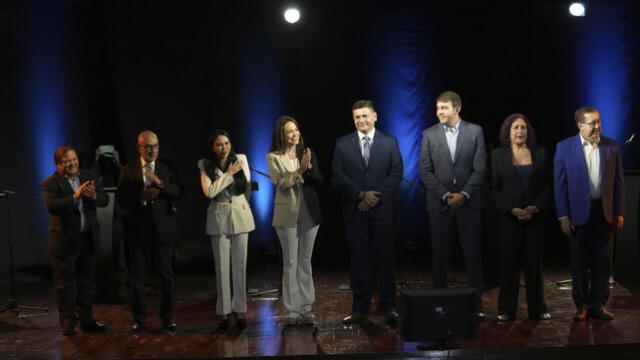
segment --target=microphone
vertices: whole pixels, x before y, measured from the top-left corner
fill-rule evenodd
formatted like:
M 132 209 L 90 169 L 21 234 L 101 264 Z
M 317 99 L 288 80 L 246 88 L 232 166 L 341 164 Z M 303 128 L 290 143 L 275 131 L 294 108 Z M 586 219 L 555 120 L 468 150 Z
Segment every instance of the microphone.
M 269 174 L 252 167 L 250 167 L 251 170 L 259 174 L 268 178 L 271 176 Z
M 623 143 L 626 145 L 628 145 L 632 143 L 635 137 L 636 133 L 634 133 L 636 132 L 632 133 L 630 137 Z

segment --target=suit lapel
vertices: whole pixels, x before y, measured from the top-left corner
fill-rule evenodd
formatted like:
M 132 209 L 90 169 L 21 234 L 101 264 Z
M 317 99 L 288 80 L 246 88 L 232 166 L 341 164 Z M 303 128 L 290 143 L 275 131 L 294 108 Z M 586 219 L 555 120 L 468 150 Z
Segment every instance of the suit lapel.
M 456 146 L 455 155 L 453 162 L 453 164 L 455 164 L 460 156 L 461 151 L 468 137 L 467 130 L 467 124 L 461 118 L 460 120 L 460 124 L 458 130 L 458 134 L 456 142 Z
M 585 175 L 588 182 L 589 180 L 589 174 L 581 138 L 579 133 L 577 136 L 573 138 L 574 143 L 573 145 L 574 151 L 571 153 L 575 153 L 578 157 L 578 159 L 575 159 L 580 171 Z
M 289 172 L 293 172 L 297 170 L 293 165 L 291 161 L 290 162 L 288 156 L 285 152 L 281 154 L 276 154 L 276 157 L 279 168 L 280 166 L 284 171 Z
M 362 155 L 362 151 L 360 146 L 358 133 L 356 130 L 351 137 L 352 148 L 356 157 L 360 159 L 360 162 L 363 169 L 367 168 L 367 166 L 364 161 L 364 159 Z
M 163 164 L 158 160 L 156 160 L 155 165 L 154 173 L 160 178 L 163 179 L 164 177 L 164 172 L 165 170 Z
M 137 161 L 133 163 L 131 177 L 132 175 L 133 182 L 137 189 L 141 192 L 144 187 L 144 180 L 142 174 L 142 166 L 139 158 Z
M 370 166 L 373 159 L 377 159 L 377 154 L 382 145 L 381 144 L 381 138 L 380 131 L 376 130 L 370 152 L 369 165 Z M 363 161 L 364 163 L 364 158 Z
M 435 125 L 438 126 L 436 133 L 436 137 L 440 143 L 440 146 L 445 149 L 446 153 L 448 154 L 447 159 L 448 162 L 452 165 L 453 165 L 453 163 L 450 150 L 447 142 L 444 125 L 440 124 Z
M 70 183 L 67 178 L 63 175 L 57 174 L 58 183 L 60 188 L 66 196 L 67 195 L 71 195 L 75 193 Z
M 598 147 L 600 161 L 599 162 L 600 183 L 602 184 L 604 180 L 605 168 L 605 162 L 607 158 L 609 149 L 607 145 L 606 147 L 605 141 L 602 137 L 600 143 Z

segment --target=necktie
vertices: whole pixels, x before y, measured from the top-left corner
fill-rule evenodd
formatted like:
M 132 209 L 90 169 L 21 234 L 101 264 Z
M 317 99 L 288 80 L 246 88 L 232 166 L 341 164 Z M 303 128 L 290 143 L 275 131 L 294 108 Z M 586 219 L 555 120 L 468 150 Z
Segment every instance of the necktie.
M 366 136 L 362 139 L 364 140 L 363 147 L 363 157 L 366 165 L 368 166 L 368 164 L 370 156 L 370 150 L 371 146 L 370 139 L 368 136 Z
M 153 163 L 149 163 L 145 165 L 145 169 L 146 169 L 145 173 L 154 173 Z M 151 185 L 152 183 L 151 179 L 149 177 L 145 176 L 144 177 L 144 181 L 147 186 Z

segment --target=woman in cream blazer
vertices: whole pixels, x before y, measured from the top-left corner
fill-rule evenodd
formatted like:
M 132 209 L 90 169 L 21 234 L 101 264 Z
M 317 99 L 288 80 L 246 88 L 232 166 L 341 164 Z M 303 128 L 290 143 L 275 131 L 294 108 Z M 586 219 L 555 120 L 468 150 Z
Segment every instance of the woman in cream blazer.
M 247 200 L 251 192 L 249 164 L 244 154 L 235 154 L 232 148 L 229 134 L 222 130 L 216 130 L 209 138 L 208 147 L 209 151 L 207 156 L 198 162 L 201 175 L 201 184 L 204 195 L 211 200 L 207 211 L 206 232 L 210 237 L 215 262 L 217 295 L 216 314 L 220 315 L 220 327 L 225 328 L 246 325 L 245 315 L 246 311 L 246 266 L 248 233 L 255 229 L 252 213 Z M 229 273 L 230 269 L 233 280 L 233 297 L 229 283 Z
M 312 274 L 311 260 L 315 238 L 322 220 L 318 199 L 315 188 L 322 180 L 315 155 L 310 149 L 305 148 L 296 120 L 287 116 L 282 116 L 276 120 L 270 151 L 267 155 L 267 162 L 271 180 L 276 190 L 274 204 L 273 225 L 276 231 L 282 248 L 283 266 L 283 299 L 285 310 L 285 325 L 301 325 L 314 324 L 315 318 L 312 309 L 315 298 L 315 293 Z

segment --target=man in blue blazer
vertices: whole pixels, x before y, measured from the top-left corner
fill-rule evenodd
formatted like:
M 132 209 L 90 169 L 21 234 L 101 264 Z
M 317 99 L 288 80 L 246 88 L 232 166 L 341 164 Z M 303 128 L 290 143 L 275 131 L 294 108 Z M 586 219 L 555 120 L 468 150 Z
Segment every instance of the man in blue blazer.
M 462 106 L 460 96 L 452 91 L 445 91 L 436 98 L 437 116 L 440 121 L 423 132 L 420 156 L 420 177 L 427 190 L 426 204 L 430 227 L 433 263 L 433 288 L 446 288 L 450 251 L 453 242 L 454 228 L 456 227 L 463 254 L 470 287 L 483 288 L 481 223 L 482 209 L 486 203 L 485 194 L 482 188 L 486 172 L 486 155 L 483 131 L 480 126 L 462 120 L 459 114 Z M 478 312 L 479 318 L 484 318 L 484 313 Z
M 396 138 L 385 134 L 375 128 L 377 117 L 372 100 L 359 100 L 352 107 L 352 114 L 357 131 L 336 140 L 333 162 L 333 184 L 342 191 L 342 207 L 351 262 L 351 287 L 353 291 L 353 305 L 352 312 L 342 320 L 344 324 L 358 323 L 366 318 L 374 287 L 374 266 L 378 271 L 377 278 L 381 305 L 387 322 L 397 321 L 395 277 L 395 243 L 393 233 L 394 218 L 393 205 L 394 193 L 403 176 L 403 163 Z
M 614 228 L 622 228 L 624 221 L 624 179 L 619 144 L 612 139 L 601 136 L 602 125 L 599 111 L 592 107 L 581 107 L 575 113 L 575 121 L 579 130 L 579 134 L 563 140 L 557 144 L 554 162 L 554 185 L 557 214 L 563 233 L 570 238 L 572 281 L 572 295 L 577 310 L 573 320 L 584 321 L 589 317 L 607 320 L 613 320 L 613 315 L 604 308 L 609 295 L 608 281 L 610 276 L 611 250 Z

